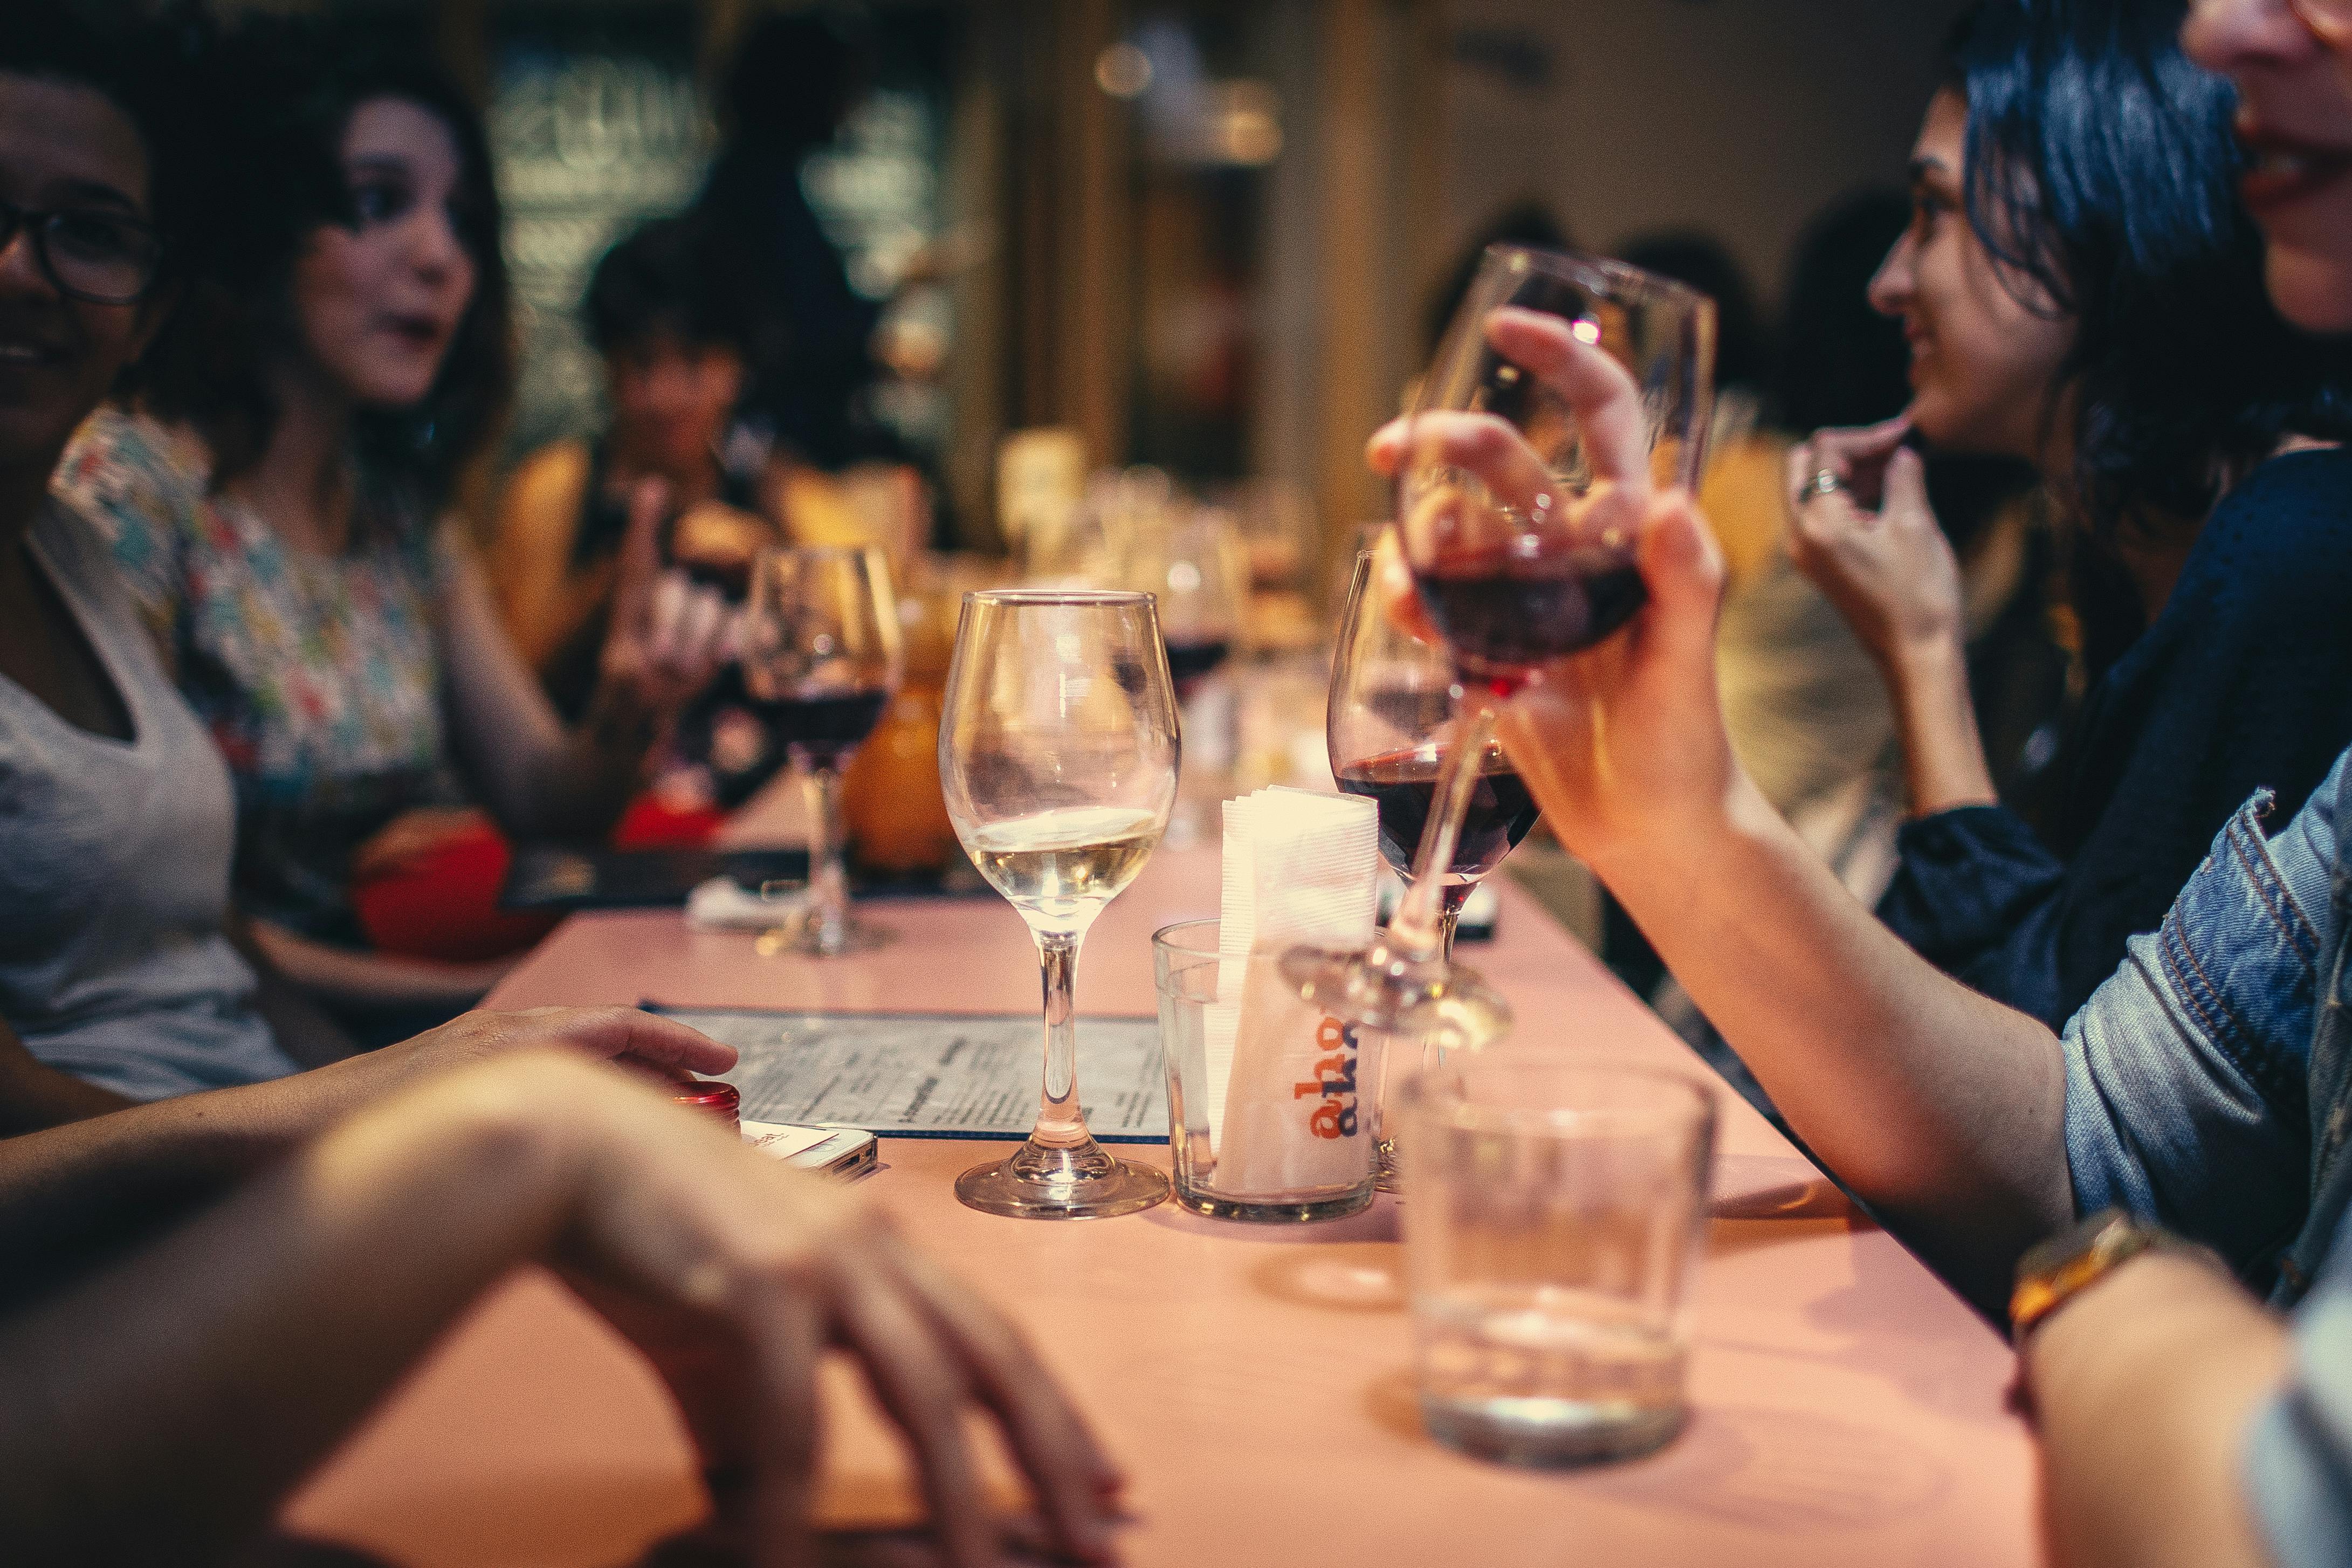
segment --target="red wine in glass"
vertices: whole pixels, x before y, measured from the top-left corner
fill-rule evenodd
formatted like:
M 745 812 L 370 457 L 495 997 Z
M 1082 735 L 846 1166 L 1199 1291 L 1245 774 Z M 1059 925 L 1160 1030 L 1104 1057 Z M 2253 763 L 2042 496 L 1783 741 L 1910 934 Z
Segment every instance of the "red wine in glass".
M 876 729 L 890 693 L 884 688 L 783 697 L 753 701 L 750 706 L 776 741 L 805 755 L 812 766 L 837 768 Z
M 1609 552 L 1604 561 L 1562 560 L 1556 568 L 1544 574 L 1489 572 L 1416 574 L 1418 595 L 1465 673 L 1483 678 L 1510 678 L 1539 665 L 1595 645 L 1622 626 L 1644 604 L 1646 593 L 1637 566 L 1622 552 Z
M 1382 854 L 1402 875 L 1410 875 L 1430 818 L 1446 752 L 1433 746 L 1385 753 L 1335 769 L 1335 779 L 1343 792 L 1373 799 L 1378 810 Z M 1496 744 L 1486 747 L 1449 869 L 1454 878 L 1466 880 L 1482 877 L 1493 869 L 1532 827 L 1539 813 L 1530 791 Z
M 1181 697 L 1186 696 L 1225 660 L 1231 651 L 1228 638 L 1218 637 L 1201 640 L 1168 639 L 1166 647 L 1171 677 Z

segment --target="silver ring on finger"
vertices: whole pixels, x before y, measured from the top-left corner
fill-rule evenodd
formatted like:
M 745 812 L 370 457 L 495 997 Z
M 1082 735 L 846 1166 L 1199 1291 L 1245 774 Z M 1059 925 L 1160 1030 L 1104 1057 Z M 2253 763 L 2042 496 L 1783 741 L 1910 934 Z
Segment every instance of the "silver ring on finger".
M 1846 481 L 1832 468 L 1824 468 L 1815 473 L 1811 479 L 1799 489 L 1796 500 L 1799 505 L 1847 489 Z

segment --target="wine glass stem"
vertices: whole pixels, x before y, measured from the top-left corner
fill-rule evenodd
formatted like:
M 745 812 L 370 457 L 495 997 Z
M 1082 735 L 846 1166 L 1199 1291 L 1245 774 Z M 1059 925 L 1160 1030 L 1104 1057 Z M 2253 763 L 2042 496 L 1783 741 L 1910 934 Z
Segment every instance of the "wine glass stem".
M 1442 956 L 1450 963 L 1453 955 L 1460 914 L 1475 887 L 1471 882 L 1450 882 L 1443 891 L 1441 910 L 1442 931 Z
M 1091 1141 L 1077 1096 L 1076 1075 L 1075 973 L 1082 936 L 1072 932 L 1038 932 L 1035 937 L 1040 955 L 1044 1010 L 1045 1048 L 1044 1079 L 1038 1117 L 1031 1137 L 1032 1143 L 1055 1149 L 1077 1148 Z
M 1392 952 L 1417 962 L 1443 959 L 1450 952 L 1453 921 L 1447 908 L 1448 876 L 1468 806 L 1494 728 L 1493 711 L 1483 704 L 1465 716 L 1465 726 L 1447 755 L 1406 893 L 1387 930 L 1387 944 Z
M 841 826 L 840 771 L 834 761 L 820 762 L 803 756 L 809 820 L 809 889 L 812 911 L 827 941 L 835 940 L 846 922 L 848 896 Z

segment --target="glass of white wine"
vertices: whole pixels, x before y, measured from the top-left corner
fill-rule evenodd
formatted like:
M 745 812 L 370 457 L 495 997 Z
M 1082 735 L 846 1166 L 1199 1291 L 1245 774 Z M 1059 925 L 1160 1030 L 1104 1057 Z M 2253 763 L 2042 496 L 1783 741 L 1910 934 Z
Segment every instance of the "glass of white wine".
M 1074 980 L 1081 942 L 1097 915 L 1139 872 L 1164 832 L 1175 797 L 1179 754 L 1177 709 L 1154 601 L 1149 594 L 1008 589 L 966 594 L 943 702 L 939 758 L 948 811 L 962 845 L 982 874 L 1028 922 L 1040 955 L 1044 992 L 1045 1061 L 1039 1115 L 1026 1143 L 1010 1158 L 964 1172 L 955 1185 L 961 1202 L 988 1213 L 1041 1218 L 1105 1217 L 1148 1208 L 1169 1195 L 1170 1181 L 1160 1170 L 1116 1159 L 1094 1140 L 1086 1124 L 1076 1087 Z

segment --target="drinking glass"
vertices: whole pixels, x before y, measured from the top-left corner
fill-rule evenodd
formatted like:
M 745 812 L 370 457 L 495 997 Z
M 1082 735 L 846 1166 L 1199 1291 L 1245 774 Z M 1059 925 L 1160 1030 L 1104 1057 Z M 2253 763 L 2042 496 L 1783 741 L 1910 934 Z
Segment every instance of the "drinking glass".
M 1413 1328 L 1416 1387 L 1425 1426 L 1442 1443 L 1483 1457 L 1529 1465 L 1571 1464 L 1649 1452 L 1671 1439 L 1684 1424 L 1690 1284 L 1699 1259 L 1712 1168 L 1716 1110 L 1709 1091 L 1681 1075 L 1514 1048 L 1458 1058 L 1408 1082 L 1399 1096 L 1400 1146 L 1410 1199 L 1403 1209 L 1407 1281 Z
M 1555 661 L 1595 645 L 1625 624 L 1644 600 L 1634 551 L 1654 487 L 1696 485 L 1710 415 L 1715 321 L 1713 301 L 1685 286 L 1623 265 L 1507 246 L 1490 247 L 1403 423 L 1396 471 L 1398 535 L 1420 604 L 1455 666 L 1461 723 L 1434 791 L 1408 891 L 1383 935 L 1361 955 L 1294 949 L 1284 968 L 1304 994 L 1351 1021 L 1389 1028 L 1450 1031 L 1475 1045 L 1507 1030 L 1509 1008 L 1478 976 L 1447 959 L 1445 889 L 1501 704 Z
M 1373 799 L 1379 810 L 1381 850 L 1389 866 L 1408 881 L 1414 876 L 1442 772 L 1469 721 L 1456 710 L 1460 680 L 1444 647 L 1419 640 L 1390 616 L 1372 587 L 1381 552 L 1394 552 L 1393 536 L 1383 531 L 1383 542 L 1359 552 L 1342 611 L 1327 704 L 1327 740 L 1335 781 L 1343 792 Z M 1441 869 L 1442 952 L 1450 958 L 1459 911 L 1474 889 L 1529 832 L 1539 815 L 1532 795 L 1497 743 L 1489 738 L 1478 761 L 1450 862 Z
M 755 713 L 786 743 L 789 756 L 804 775 L 810 821 L 808 898 L 760 942 L 760 952 L 831 956 L 879 945 L 887 934 L 853 919 L 849 911 L 841 813 L 841 774 L 858 745 L 871 733 L 901 679 L 903 663 L 895 600 L 887 563 L 877 552 L 854 548 L 764 550 L 755 562 L 742 634 L 741 669 Z
M 1211 507 L 1192 507 L 1156 539 L 1139 546 L 1136 579 L 1130 585 L 1155 595 L 1179 702 L 1190 702 L 1202 683 L 1225 660 L 1240 633 L 1246 569 L 1244 546 L 1229 512 Z
M 1176 790 L 1179 745 L 1175 703 L 1154 603 L 1149 594 L 1004 589 L 966 595 L 943 701 L 939 762 L 949 816 L 972 862 L 1027 921 L 1041 956 L 1045 1056 L 1039 1116 L 1024 1146 L 1004 1161 L 967 1170 L 955 1184 L 961 1201 L 989 1213 L 1039 1218 L 1104 1217 L 1147 1208 L 1169 1195 L 1169 1178 L 1158 1170 L 1113 1158 L 1094 1141 L 1086 1125 L 1076 1086 L 1073 982 L 1080 946 L 1095 918 L 1139 874 L 1167 826 Z

